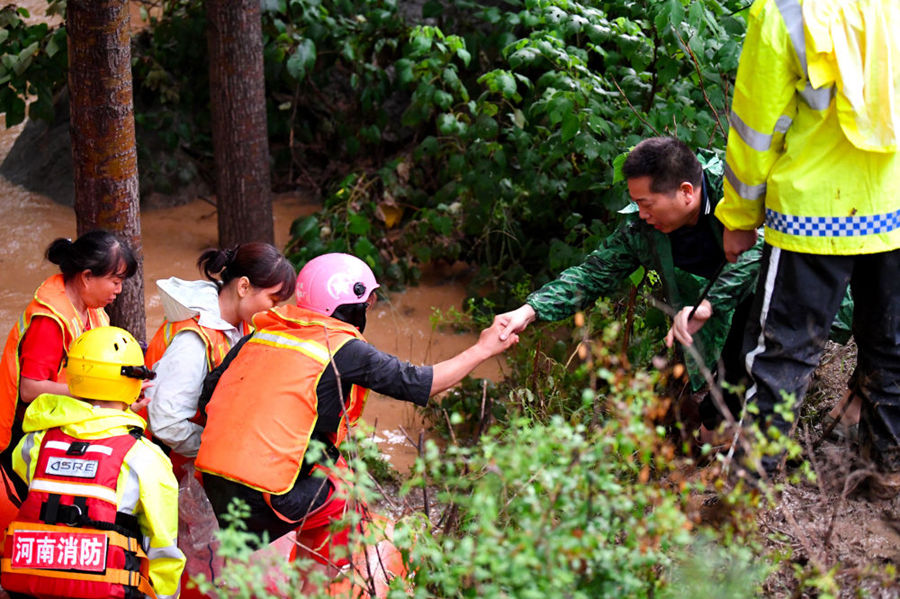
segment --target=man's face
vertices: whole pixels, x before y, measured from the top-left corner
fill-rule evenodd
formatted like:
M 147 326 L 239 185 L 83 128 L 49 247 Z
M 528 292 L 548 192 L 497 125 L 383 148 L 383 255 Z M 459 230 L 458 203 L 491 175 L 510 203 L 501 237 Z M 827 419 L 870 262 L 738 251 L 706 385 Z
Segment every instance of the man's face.
M 682 183 L 679 189 L 671 193 L 661 193 L 651 191 L 651 178 L 646 176 L 627 179 L 627 184 L 630 196 L 639 208 L 639 217 L 650 225 L 663 233 L 670 233 L 685 225 L 696 223 L 699 210 L 699 201 L 695 202 L 693 196 L 693 186 L 689 183 Z

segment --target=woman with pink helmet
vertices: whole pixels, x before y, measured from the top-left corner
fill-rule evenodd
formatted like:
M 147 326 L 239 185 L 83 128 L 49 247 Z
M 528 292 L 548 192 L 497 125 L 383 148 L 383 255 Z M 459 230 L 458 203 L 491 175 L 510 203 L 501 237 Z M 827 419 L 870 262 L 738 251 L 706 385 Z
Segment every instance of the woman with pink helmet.
M 233 498 L 242 498 L 250 507 L 250 517 L 244 521 L 252 533 L 267 532 L 271 540 L 300 527 L 308 540 L 310 529 L 320 530 L 315 558 L 324 564 L 341 567 L 348 561 L 334 558 L 329 547 L 346 544 L 350 530 L 330 533 L 328 525 L 348 508 L 337 471 L 347 467 L 338 449 L 350 426 L 360 418 L 369 390 L 424 406 L 430 397 L 451 387 L 486 359 L 498 354 L 519 340 L 515 335 L 501 342 L 499 324 L 483 331 L 476 343 L 456 356 L 432 366 L 415 366 L 374 348 L 363 337 L 367 311 L 374 303 L 378 284 L 368 264 L 353 256 L 339 253 L 319 256 L 306 264 L 297 276 L 297 305 L 278 306 L 253 318 L 255 332 L 233 357 L 220 377 L 207 407 L 207 421 L 196 463 L 220 521 Z M 324 442 L 326 453 L 314 463 L 306 457 L 311 438 Z M 311 476 L 315 470 L 322 470 L 326 476 Z

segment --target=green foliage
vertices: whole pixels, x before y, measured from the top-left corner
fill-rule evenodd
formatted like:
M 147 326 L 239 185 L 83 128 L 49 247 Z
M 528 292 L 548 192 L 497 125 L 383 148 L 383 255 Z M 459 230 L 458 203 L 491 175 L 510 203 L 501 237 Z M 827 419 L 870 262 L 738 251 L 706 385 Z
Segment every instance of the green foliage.
M 598 361 L 595 374 L 608 384 L 603 420 L 591 423 L 598 395 L 585 392 L 580 396 L 582 406 L 568 417 L 552 416 L 542 422 L 517 414 L 477 438 L 477 444 L 440 447 L 430 441 L 400 493 L 401 501 L 427 492 L 440 517 L 436 523 L 420 512 L 397 520 L 392 541 L 400 550 L 410 576 L 392 581 L 389 597 L 513 597 L 684 596 L 688 578 L 703 574 L 703 586 L 713 595 L 732 596 L 736 587 L 752 593 L 767 572 L 754 558 L 759 548 L 751 533 L 727 522 L 700 528 L 690 512 L 690 494 L 702 491 L 702 483 L 677 482 L 685 467 L 654 420 L 658 400 L 650 390 L 653 379 L 639 372 L 635 378 L 622 377 Z M 323 575 L 308 561 L 279 565 L 251 559 L 247 533 L 242 532 L 239 512 L 235 526 L 221 534 L 222 552 L 228 560 L 227 586 L 232 597 L 324 597 L 309 584 Z M 344 449 L 356 474 L 349 475 L 354 500 L 376 505 L 378 495 L 369 475 L 366 454 L 377 452 L 366 433 L 358 433 Z M 737 518 L 745 518 L 748 510 L 759 509 L 754 495 L 722 493 Z M 368 537 L 355 536 L 353 543 L 373 543 L 382 537 L 377 529 Z M 272 580 L 282 580 L 275 594 Z M 359 521 L 349 515 L 346 524 Z
M 671 571 L 671 582 L 659 596 L 668 599 L 716 596 L 726 598 L 739 598 L 751 596 L 750 589 L 758 589 L 771 567 L 759 561 L 755 552 L 749 547 L 736 544 L 723 546 L 708 538 L 699 536 L 693 542 L 690 550 L 678 558 Z
M 658 0 L 646 3 L 513 0 L 501 5 L 463 0 L 425 3 L 421 17 L 394 0 L 267 0 L 261 4 L 268 115 L 274 183 L 279 188 L 306 187 L 322 191 L 327 209 L 315 218 L 319 236 L 311 236 L 306 222 L 289 247 L 297 265 L 326 250 L 358 252 L 386 281 L 415 282 L 420 264 L 461 259 L 480 265 L 473 288 L 493 290 L 490 299 L 498 306 L 510 305 L 522 280 L 538 285 L 577 261 L 612 229 L 626 194 L 615 178 L 615 165 L 626 149 L 648 134 L 675 134 L 694 147 L 723 145 L 729 92 L 738 57 L 743 26 L 741 0 Z M 133 44 L 135 97 L 142 175 L 155 190 L 170 191 L 193 177 L 212 178 L 206 52 L 203 5 L 189 0 L 168 0 Z M 39 74 L 37 68 L 64 38 L 39 29 L 7 26 L 7 73 L 29 62 L 27 49 L 37 40 L 40 49 L 18 79 L 0 94 L 0 110 L 8 112 L 8 123 L 22 118 L 26 92 L 38 96 L 31 109 L 39 117 L 64 80 L 64 70 Z M 64 67 L 64 43 L 53 56 Z
M 53 99 L 55 92 L 65 83 L 67 71 L 66 32 L 64 28 L 51 28 L 45 23 L 29 25 L 24 21 L 30 16 L 27 10 L 13 5 L 7 5 L 0 9 L 0 112 L 5 113 L 6 126 L 11 127 L 22 122 L 27 115 L 32 118 L 52 121 L 54 116 Z
M 460 514 L 452 534 L 414 536 L 401 526 L 394 535 L 399 544 L 410 547 L 411 562 L 428 566 L 417 569 L 413 585 L 416 597 L 454 597 L 485 596 L 544 597 L 651 596 L 662 583 L 659 569 L 670 563 L 670 556 L 688 544 L 690 525 L 680 510 L 677 496 L 664 493 L 657 487 L 637 483 L 643 462 L 629 442 L 630 433 L 614 428 L 593 432 L 583 425 L 571 425 L 557 417 L 545 426 L 528 420 L 514 421 L 499 439 L 483 439 L 477 447 L 440 449 L 431 444 L 408 487 L 412 489 L 426 481 L 440 489 L 438 500 L 453 504 Z
M 759 510 L 771 505 L 770 486 L 745 473 L 722 452 L 702 469 L 678 452 L 661 423 L 667 404 L 656 392 L 664 377 L 632 369 L 607 342 L 618 334 L 613 328 L 586 335 L 587 322 L 580 329 L 588 349 L 532 376 L 523 376 L 514 362 L 512 379 L 493 389 L 480 385 L 463 385 L 457 397 L 445 396 L 440 403 L 460 441 L 439 446 L 429 441 L 391 506 L 424 495 L 432 510 L 411 512 L 396 522 L 392 538 L 406 565 L 409 578 L 392 580 L 388 597 L 677 597 L 703 595 L 730 597 L 759 595 L 764 578 L 791 557 L 784 553 L 767 554 L 755 521 Z M 309 562 L 264 566 L 248 558 L 247 537 L 238 526 L 222 533 L 223 552 L 228 556 L 229 597 L 323 597 L 324 593 L 308 587 L 321 585 L 323 574 Z M 367 431 L 357 431 L 342 449 L 352 465 L 352 499 L 373 506 L 379 502 L 369 466 L 377 452 Z M 487 397 L 503 408 L 491 425 L 469 427 L 469 437 L 462 438 L 468 416 L 454 406 Z M 798 569 L 794 580 L 808 588 L 834 590 L 833 574 L 808 567 Z M 569 398 L 564 409 L 536 409 L 522 400 L 523 392 Z M 793 451 L 790 441 L 766 438 L 758 431 L 748 430 L 765 454 Z M 715 498 L 720 516 L 710 520 L 696 513 L 697 497 Z M 355 536 L 353 542 L 371 544 L 383 538 L 378 528 L 368 537 Z M 572 367 L 581 375 L 555 382 L 551 379 Z M 279 592 L 272 591 L 273 570 L 281 570 Z M 345 524 L 359 522 L 354 515 Z
M 372 214 L 369 238 L 375 237 L 381 263 L 414 265 L 436 259 L 472 261 L 483 268 L 473 286 L 489 282 L 498 292 L 494 300 L 507 306 L 514 286 L 527 274 L 537 284 L 577 261 L 606 235 L 615 221 L 614 211 L 624 204 L 624 189 L 614 184 L 614 163 L 626 148 L 651 133 L 675 134 L 696 148 L 723 143 L 728 90 L 737 62 L 742 21 L 732 15 L 739 3 L 694 0 L 642 3 L 510 2 L 502 8 L 471 2 L 427 3 L 423 11 L 440 26 L 424 25 L 384 33 L 409 36 L 392 42 L 396 54 L 377 58 L 393 60 L 391 86 L 410 95 L 399 121 L 416 133 L 416 142 L 403 153 L 404 177 L 390 176 L 392 169 L 364 176 L 369 184 L 357 200 L 361 213 Z M 404 203 L 401 222 L 381 218 L 377 209 L 385 200 Z M 331 223 L 347 231 L 352 222 Z M 341 236 L 340 228 L 329 228 L 331 235 Z M 402 265 L 396 275 L 413 271 Z
M 132 43 L 132 64 L 136 127 L 142 193 L 152 190 L 170 195 L 199 178 L 205 178 L 213 188 L 209 173 L 213 172 L 213 157 L 210 126 L 209 97 L 205 14 L 202 3 L 183 2 L 179 0 L 166 0 L 162 6 L 162 17 L 149 16 L 149 25 L 134 37 Z

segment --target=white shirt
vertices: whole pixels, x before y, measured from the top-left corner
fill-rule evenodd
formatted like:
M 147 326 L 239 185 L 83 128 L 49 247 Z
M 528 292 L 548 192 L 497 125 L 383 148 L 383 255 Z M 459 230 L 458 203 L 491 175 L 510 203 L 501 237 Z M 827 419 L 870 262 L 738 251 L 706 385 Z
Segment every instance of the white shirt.
M 188 457 L 195 457 L 199 449 L 202 427 L 190 421 L 196 414 L 203 381 L 208 371 L 205 343 L 194 331 L 183 331 L 175 337 L 153 369 L 157 374 L 154 384 L 146 393 L 151 400 L 148 409 L 151 433 L 179 454 Z M 167 319 L 173 323 L 199 314 L 198 321 L 202 326 L 223 331 L 232 346 L 240 339 L 243 332 L 241 327 L 234 326 L 221 318 L 218 301 L 218 288 L 214 283 L 207 281 L 185 281 L 173 278 L 157 281 Z

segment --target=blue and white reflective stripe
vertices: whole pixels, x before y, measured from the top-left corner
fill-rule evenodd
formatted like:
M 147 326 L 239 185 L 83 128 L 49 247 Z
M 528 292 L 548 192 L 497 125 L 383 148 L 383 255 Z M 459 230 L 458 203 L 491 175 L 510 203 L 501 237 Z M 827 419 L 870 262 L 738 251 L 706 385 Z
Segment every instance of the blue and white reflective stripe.
M 851 237 L 887 233 L 900 229 L 900 210 L 884 214 L 840 217 L 794 216 L 783 214 L 767 208 L 766 213 L 766 226 L 775 231 L 790 235 L 812 237 Z
M 86 448 L 85 453 L 93 452 L 100 453 L 107 455 L 112 455 L 112 448 L 107 446 L 99 445 L 90 445 Z M 55 449 L 63 451 L 68 451 L 71 445 L 70 443 L 59 441 L 48 441 L 45 445 L 46 448 Z
M 792 124 L 792 119 L 785 115 L 781 116 L 776 122 L 772 134 L 767 134 L 754 129 L 748 125 L 732 110 L 729 116 L 729 124 L 738 134 L 745 144 L 757 151 L 763 152 L 770 149 L 775 133 L 786 133 Z
M 756 185 L 749 185 L 740 180 L 733 171 L 730 165 L 726 163 L 725 168 L 725 177 L 741 198 L 747 200 L 757 200 L 765 196 L 767 187 L 766 182 Z
M 74 483 L 63 481 L 56 481 L 36 478 L 32 480 L 29 486 L 29 492 L 34 491 L 58 494 L 63 495 L 71 495 L 89 497 L 105 501 L 113 505 L 117 504 L 116 490 L 100 485 Z
M 807 84 L 805 88 L 800 94 L 806 104 L 814 110 L 824 110 L 829 106 L 834 94 L 834 86 L 813 89 L 808 82 L 808 70 L 805 43 L 804 25 L 801 4 L 796 0 L 776 0 L 776 5 L 781 15 L 802 68 L 804 76 L 807 80 Z

